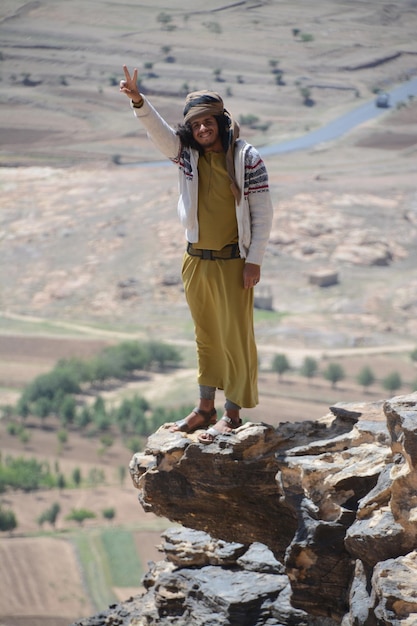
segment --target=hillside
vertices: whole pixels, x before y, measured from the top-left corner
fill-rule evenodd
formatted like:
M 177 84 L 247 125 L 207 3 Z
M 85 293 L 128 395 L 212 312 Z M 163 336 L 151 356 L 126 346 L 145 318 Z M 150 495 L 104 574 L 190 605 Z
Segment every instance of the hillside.
M 330 0 L 270 1 L 151 3 L 37 0 L 28 3 L 4 0 L 0 8 L 0 252 L 0 405 L 16 402 L 23 385 L 67 355 L 89 356 L 107 345 L 129 338 L 175 341 L 184 354 L 184 369 L 169 377 L 156 376 L 137 385 L 113 389 L 111 399 L 138 391 L 153 402 L 168 405 L 194 401 L 195 385 L 193 331 L 179 279 L 185 238 L 176 218 L 177 181 L 175 168 L 163 163 L 133 116 L 125 97 L 117 91 L 123 63 L 139 69 L 143 90 L 172 124 L 180 122 L 185 91 L 205 87 L 221 92 L 233 116 L 258 116 L 258 129 L 243 125 L 241 134 L 259 148 L 311 131 L 375 97 L 375 90 L 387 90 L 417 75 L 417 4 L 412 0 L 393 3 Z M 380 118 L 362 125 L 338 141 L 304 152 L 266 158 L 275 210 L 274 225 L 258 293 L 272 294 L 274 311 L 255 311 L 261 370 L 261 404 L 246 417 L 271 423 L 321 417 L 332 403 L 385 398 L 381 381 L 388 372 L 400 371 L 405 392 L 415 384 L 416 373 L 408 354 L 417 344 L 417 202 L 416 189 L 417 104 L 409 98 L 400 109 L 387 109 Z M 31 441 L 26 445 L 8 434 L 1 419 L 0 440 L 2 454 L 42 457 L 70 472 L 79 465 L 85 474 L 96 466 L 106 471 L 107 482 L 94 493 L 89 489 L 1 495 L 2 502 L 17 512 L 19 537 L 6 538 L 7 557 L 20 564 L 12 579 L 0 607 L 0 622 L 10 626 L 63 626 L 57 615 L 69 621 L 93 611 L 68 539 L 75 527 L 62 521 L 71 507 L 92 505 L 99 519 L 85 523 L 89 533 L 101 530 L 101 510 L 110 503 L 117 508 L 117 524 L 133 527 L 143 565 L 157 554 L 158 521 L 141 512 L 134 489 L 125 483 L 120 490 L 115 474 L 118 467 L 129 463 L 131 453 L 119 439 L 105 458 L 98 456 L 99 442 L 71 433 L 68 446 L 57 455 L 57 425 L 43 431 L 36 420 L 31 421 Z M 41 533 L 42 550 L 65 560 L 69 577 L 60 579 L 53 564 L 32 594 L 24 594 L 29 576 L 22 554 L 39 554 L 37 515 L 58 498 L 63 509 L 58 536 Z M 308 354 L 318 359 L 321 369 L 331 360 L 341 360 L 348 376 L 334 389 L 321 377 L 309 384 L 296 370 Z M 286 353 L 293 367 L 280 384 L 270 370 L 271 359 L 278 352 Z M 33 597 L 48 598 L 54 585 L 71 588 L 60 614 L 56 603 L 33 605 Z M 308 280 L 312 270 L 336 270 L 339 282 L 323 289 Z M 363 364 L 372 366 L 378 379 L 370 391 L 363 390 L 355 380 Z M 303 101 L 307 92 L 315 104 L 307 107 Z M 123 600 L 132 590 L 115 590 Z

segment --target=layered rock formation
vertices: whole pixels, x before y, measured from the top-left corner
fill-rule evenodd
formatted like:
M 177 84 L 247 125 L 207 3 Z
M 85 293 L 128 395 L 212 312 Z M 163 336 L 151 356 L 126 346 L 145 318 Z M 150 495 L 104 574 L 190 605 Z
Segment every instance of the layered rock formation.
M 77 625 L 164 626 L 350 626 L 415 626 L 417 622 L 417 393 L 377 403 L 332 406 L 328 415 L 316 422 L 282 423 L 277 429 L 267 424 L 245 424 L 229 436 L 222 436 L 210 445 L 199 444 L 196 435 L 184 435 L 162 428 L 150 437 L 145 451 L 134 456 L 129 467 L 142 507 L 181 525 L 165 532 L 161 549 L 166 558 L 151 566 L 143 581 L 146 592 Z

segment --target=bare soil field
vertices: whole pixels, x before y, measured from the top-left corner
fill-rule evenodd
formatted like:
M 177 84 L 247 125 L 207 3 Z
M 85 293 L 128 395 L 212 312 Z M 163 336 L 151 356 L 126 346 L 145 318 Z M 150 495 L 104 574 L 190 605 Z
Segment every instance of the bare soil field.
M 75 615 L 92 613 L 92 607 L 82 587 L 74 552 L 69 542 L 51 537 L 40 537 L 35 541 L 30 538 L 3 538 L 0 548 L 1 559 L 2 591 L 0 598 L 0 615 L 13 615 L 30 616 L 59 615 L 63 618 L 71 619 Z M 22 573 L 27 567 L 32 575 L 22 578 Z M 54 559 L 49 558 L 54 553 Z M 44 580 L 47 573 L 48 580 Z
M 106 346 L 124 339 L 156 339 L 175 342 L 184 353 L 184 367 L 167 375 L 155 375 L 106 392 L 113 401 L 124 394 L 141 393 L 152 403 L 169 406 L 195 401 L 195 362 L 192 327 L 179 278 L 185 238 L 176 218 L 177 181 L 175 168 L 164 163 L 118 91 L 123 63 L 139 69 L 141 87 L 171 124 L 180 122 L 185 92 L 206 87 L 221 92 L 234 116 L 257 116 L 258 128 L 242 125 L 241 135 L 259 148 L 302 135 L 417 74 L 417 6 L 413 0 L 391 3 L 340 0 L 218 3 L 185 0 L 179 5 L 156 0 L 148 5 L 47 0 L 25 3 L 3 0 L 0 10 L 0 406 L 15 403 L 23 386 L 62 358 L 74 355 L 87 358 Z M 273 297 L 273 311 L 255 311 L 260 363 L 260 406 L 247 412 L 245 419 L 272 423 L 320 418 L 337 402 L 379 402 L 388 395 L 381 383 L 386 374 L 397 371 L 403 379 L 402 394 L 414 388 L 417 374 L 408 354 L 417 346 L 417 204 L 416 188 L 417 106 L 411 99 L 400 109 L 388 109 L 379 119 L 365 123 L 338 141 L 303 152 L 266 158 L 275 210 L 274 226 L 260 284 Z M 59 450 L 55 425 L 43 430 L 36 420 L 29 420 L 30 440 L 25 444 L 9 434 L 0 420 L 1 455 L 24 455 L 56 463 L 68 475 L 78 466 L 85 476 L 94 467 L 104 471 L 106 484 L 93 489 L 1 494 L 1 502 L 15 512 L 19 525 L 13 536 L 2 538 L 0 626 L 61 626 L 93 611 L 68 534 L 74 529 L 64 516 L 74 507 L 89 506 L 98 516 L 85 524 L 87 531 L 100 523 L 102 509 L 110 505 L 116 508 L 116 523 L 133 529 L 141 561 L 158 560 L 159 531 L 167 522 L 142 511 L 128 477 L 122 486 L 116 477 L 119 466 L 127 467 L 131 454 L 119 438 L 105 455 L 99 454 L 99 443 L 70 431 L 67 445 Z M 334 388 L 319 375 L 309 383 L 296 372 L 306 355 L 316 357 L 322 370 L 330 360 L 342 364 L 347 377 Z M 40 537 L 36 517 L 56 500 L 62 508 L 55 534 Z M 322 268 L 338 271 L 338 283 L 325 289 L 310 283 L 309 273 Z M 269 368 L 276 353 L 286 353 L 294 369 L 279 379 Z M 364 365 L 370 366 L 378 379 L 367 392 L 356 383 L 356 376 Z M 136 590 L 119 588 L 117 595 L 123 599 Z M 303 103 L 307 93 L 315 106 Z

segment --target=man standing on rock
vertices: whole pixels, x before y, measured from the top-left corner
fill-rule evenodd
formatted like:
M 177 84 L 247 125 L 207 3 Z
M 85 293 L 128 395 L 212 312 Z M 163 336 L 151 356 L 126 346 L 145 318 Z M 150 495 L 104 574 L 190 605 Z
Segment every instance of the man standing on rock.
M 179 192 L 178 213 L 185 230 L 187 245 L 183 260 L 182 275 L 186 298 L 194 322 L 198 360 L 199 403 L 193 411 L 182 420 L 170 426 L 170 430 L 189 433 L 207 428 L 199 437 L 201 443 L 211 443 L 220 433 L 229 433 L 241 424 L 240 409 L 253 407 L 258 403 L 257 374 L 258 365 L 253 323 L 253 288 L 260 280 L 261 266 L 270 233 L 273 211 L 266 168 L 259 154 L 254 147 L 239 138 L 239 127 L 225 108 L 220 94 L 209 91 L 198 91 L 188 94 L 185 102 L 183 123 L 175 130 L 163 119 L 146 98 L 138 92 L 136 68 L 132 76 L 124 65 L 125 79 L 120 82 L 120 91 L 130 99 L 134 113 L 144 126 L 157 148 L 179 168 Z M 223 389 L 226 399 L 223 416 L 218 422 L 215 407 L 215 389 Z

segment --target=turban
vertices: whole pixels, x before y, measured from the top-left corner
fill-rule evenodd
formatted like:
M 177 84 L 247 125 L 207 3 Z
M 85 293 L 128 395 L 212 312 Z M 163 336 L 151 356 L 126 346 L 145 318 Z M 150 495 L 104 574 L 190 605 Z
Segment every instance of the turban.
M 215 116 L 224 115 L 228 121 L 228 145 L 226 153 L 226 166 L 229 177 L 231 181 L 231 189 L 237 201 L 240 202 L 241 192 L 236 182 L 234 163 L 234 148 L 235 142 L 239 136 L 239 125 L 225 108 L 221 96 L 215 92 L 203 90 L 189 93 L 186 98 L 185 104 L 183 112 L 184 116 L 184 123 L 190 122 L 194 118 L 203 115 L 210 115 Z

